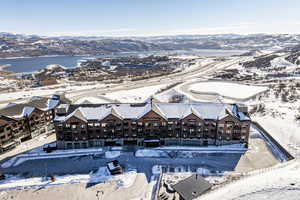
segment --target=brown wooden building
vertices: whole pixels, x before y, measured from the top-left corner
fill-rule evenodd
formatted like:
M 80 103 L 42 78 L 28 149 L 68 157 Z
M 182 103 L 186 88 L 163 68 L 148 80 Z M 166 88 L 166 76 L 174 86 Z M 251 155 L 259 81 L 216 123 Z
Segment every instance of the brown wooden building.
M 154 103 L 135 104 L 104 104 L 100 105 L 90 104 L 74 105 L 62 104 L 56 110 L 57 115 L 54 120 L 55 127 L 57 138 L 57 144 L 59 148 L 83 148 L 99 146 L 124 145 L 156 146 L 161 145 L 217 145 L 243 143 L 247 143 L 249 136 L 250 119 L 246 108 L 235 104 L 225 104 L 205 103 L 193 104 L 171 103 Z
M 55 109 L 60 103 L 60 97 L 55 95 L 50 98 L 42 97 L 34 97 L 25 103 L 19 104 L 9 104 L 4 108 L 0 110 L 0 152 L 2 152 L 12 148 L 24 141 L 32 138 L 36 136 L 54 129 L 53 120 L 55 116 Z

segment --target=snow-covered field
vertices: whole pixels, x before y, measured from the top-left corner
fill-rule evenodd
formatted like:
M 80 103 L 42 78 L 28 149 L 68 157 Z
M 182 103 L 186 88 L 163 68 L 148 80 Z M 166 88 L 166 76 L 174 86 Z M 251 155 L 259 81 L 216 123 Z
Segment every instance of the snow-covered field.
M 29 178 L 26 179 L 22 177 L 16 176 L 9 176 L 4 180 L 0 181 L 0 190 L 9 189 L 20 189 L 42 187 L 57 185 L 67 184 L 84 183 L 97 183 L 107 181 L 117 181 L 119 187 L 124 187 L 126 188 L 131 186 L 134 182 L 137 174 L 136 171 L 132 171 L 126 172 L 120 175 L 111 176 L 107 168 L 108 167 L 100 167 L 95 173 L 85 174 L 71 175 L 59 176 L 55 176 L 55 181 L 51 181 L 51 179 L 43 177 Z
M 109 98 L 101 98 L 100 96 L 98 97 L 83 97 L 74 102 L 76 104 L 86 104 L 90 103 L 95 104 L 99 104 L 110 103 L 114 101 L 112 100 L 107 99 Z
M 196 93 L 200 93 L 217 94 L 226 97 L 237 99 L 246 99 L 251 97 L 257 94 L 268 90 L 268 88 L 263 86 L 246 85 L 242 84 L 227 82 L 210 81 L 208 82 L 200 82 L 192 84 L 189 88 L 190 91 Z
M 168 84 L 164 84 L 160 85 L 150 86 L 140 88 L 127 90 L 123 90 L 115 92 L 110 93 L 104 96 L 111 99 L 116 100 L 123 103 L 134 103 L 143 102 L 152 95 L 153 95 L 160 90 L 168 86 Z
M 279 99 L 275 99 L 271 97 L 266 98 L 262 98 L 261 100 L 252 101 L 246 104 L 251 105 L 262 103 L 265 105 L 265 112 L 261 113 L 256 113 L 251 116 L 252 120 L 259 122 L 261 126 L 265 129 L 282 145 L 291 153 L 296 156 L 300 156 L 300 136 L 299 132 L 300 126 L 300 122 L 295 120 L 295 117 L 298 113 L 299 101 L 293 103 L 283 102 Z
M 64 84 L 52 86 L 35 88 L 32 88 L 15 92 L 4 93 L 0 95 L 0 101 L 7 101 L 24 98 L 29 98 L 33 96 L 49 96 L 54 94 L 58 92 L 70 92 L 81 91 L 81 90 L 85 91 L 85 90 L 101 88 L 105 86 L 105 84 L 99 83 L 88 83 L 90 84 L 84 83 L 78 83 L 74 84 Z M 71 97 L 75 94 L 69 93 L 71 94 L 66 95 L 67 97 Z
M 244 200 L 262 200 L 269 199 L 276 200 L 287 199 L 298 200 L 300 195 L 300 164 L 298 160 L 294 161 L 290 161 L 290 164 L 284 163 L 279 165 L 271 169 L 263 171 L 257 174 L 237 181 L 218 189 L 211 192 L 198 198 L 198 200 L 204 199 L 207 200 L 213 200 L 218 199 L 231 200 L 235 199 Z

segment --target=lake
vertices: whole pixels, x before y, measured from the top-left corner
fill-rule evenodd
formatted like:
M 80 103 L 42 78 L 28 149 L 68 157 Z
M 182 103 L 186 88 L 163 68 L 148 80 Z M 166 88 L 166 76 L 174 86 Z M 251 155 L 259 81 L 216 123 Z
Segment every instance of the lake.
M 0 65 L 4 65 L 9 64 L 10 66 L 4 69 L 14 71 L 20 73 L 32 72 L 37 71 L 44 68 L 50 64 L 59 64 L 64 66 L 68 68 L 76 67 L 79 65 L 80 61 L 89 58 L 101 58 L 108 57 L 131 56 L 141 55 L 154 54 L 166 55 L 176 53 L 181 54 L 199 55 L 204 56 L 223 56 L 238 55 L 243 53 L 246 51 L 234 50 L 192 50 L 188 51 L 159 51 L 139 52 L 117 53 L 110 54 L 98 56 L 54 56 L 44 57 L 22 58 L 16 58 L 0 59 Z

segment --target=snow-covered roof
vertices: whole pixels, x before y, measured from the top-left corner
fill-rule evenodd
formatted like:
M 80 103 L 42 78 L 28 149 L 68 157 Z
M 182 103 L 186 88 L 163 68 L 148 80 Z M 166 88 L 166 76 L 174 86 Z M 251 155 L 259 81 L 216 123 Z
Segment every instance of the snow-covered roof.
M 76 110 L 71 113 L 70 113 L 66 116 L 57 116 L 54 121 L 64 121 L 68 119 L 73 116 L 74 116 L 75 112 L 76 111 L 80 111 L 86 120 L 101 120 L 110 115 L 111 114 L 116 116 L 121 119 L 138 119 L 151 110 L 151 104 L 104 104 L 96 107 L 94 106 L 89 107 L 87 106 L 79 107 L 75 109 Z
M 242 112 L 238 112 L 237 105 L 224 104 L 208 103 L 189 104 L 179 103 L 146 103 L 142 104 L 120 104 L 82 105 L 78 105 L 72 110 L 64 116 L 57 116 L 54 121 L 64 121 L 68 119 L 76 114 L 80 113 L 82 117 L 86 120 L 96 120 L 100 121 L 111 114 L 121 119 L 139 119 L 147 113 L 152 110 L 166 119 L 182 119 L 186 117 L 191 114 L 195 115 L 202 119 L 218 120 L 224 118 L 230 114 L 235 117 L 241 120 L 250 120 L 248 116 Z
M 60 102 L 60 100 L 50 98 L 42 97 L 32 97 L 30 100 L 19 104 L 16 104 L 12 103 L 0 110 L 0 115 L 5 116 L 9 118 L 16 119 L 24 118 L 24 117 L 28 116 L 36 109 L 43 111 L 46 111 L 54 109 Z
M 203 119 L 208 119 L 217 120 L 226 116 L 226 109 L 231 106 L 226 104 L 206 103 L 189 104 L 167 103 L 158 103 L 154 105 L 158 108 L 158 109 L 162 115 L 169 119 L 175 118 L 176 119 L 180 119 L 186 117 L 191 114 L 193 114 Z
M 35 108 L 34 107 L 22 104 L 18 104 L 8 107 L 5 108 L 0 111 L 0 115 L 8 117 L 8 118 L 17 119 L 23 118 L 27 116 L 30 116 L 32 112 L 33 112 Z

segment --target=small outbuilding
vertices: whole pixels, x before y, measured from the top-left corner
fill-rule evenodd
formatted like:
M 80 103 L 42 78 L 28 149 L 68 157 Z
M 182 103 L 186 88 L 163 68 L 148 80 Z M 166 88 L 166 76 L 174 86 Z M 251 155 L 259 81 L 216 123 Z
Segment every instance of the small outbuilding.
M 123 171 L 122 167 L 120 166 L 122 165 L 120 165 L 118 160 L 114 160 L 112 161 L 107 163 L 107 167 L 109 171 L 112 175 L 119 174 L 121 174 Z
M 172 186 L 175 191 L 179 194 L 181 200 L 192 200 L 198 197 L 207 191 L 211 189 L 212 185 L 201 176 L 197 174 L 195 174 L 183 180 Z

